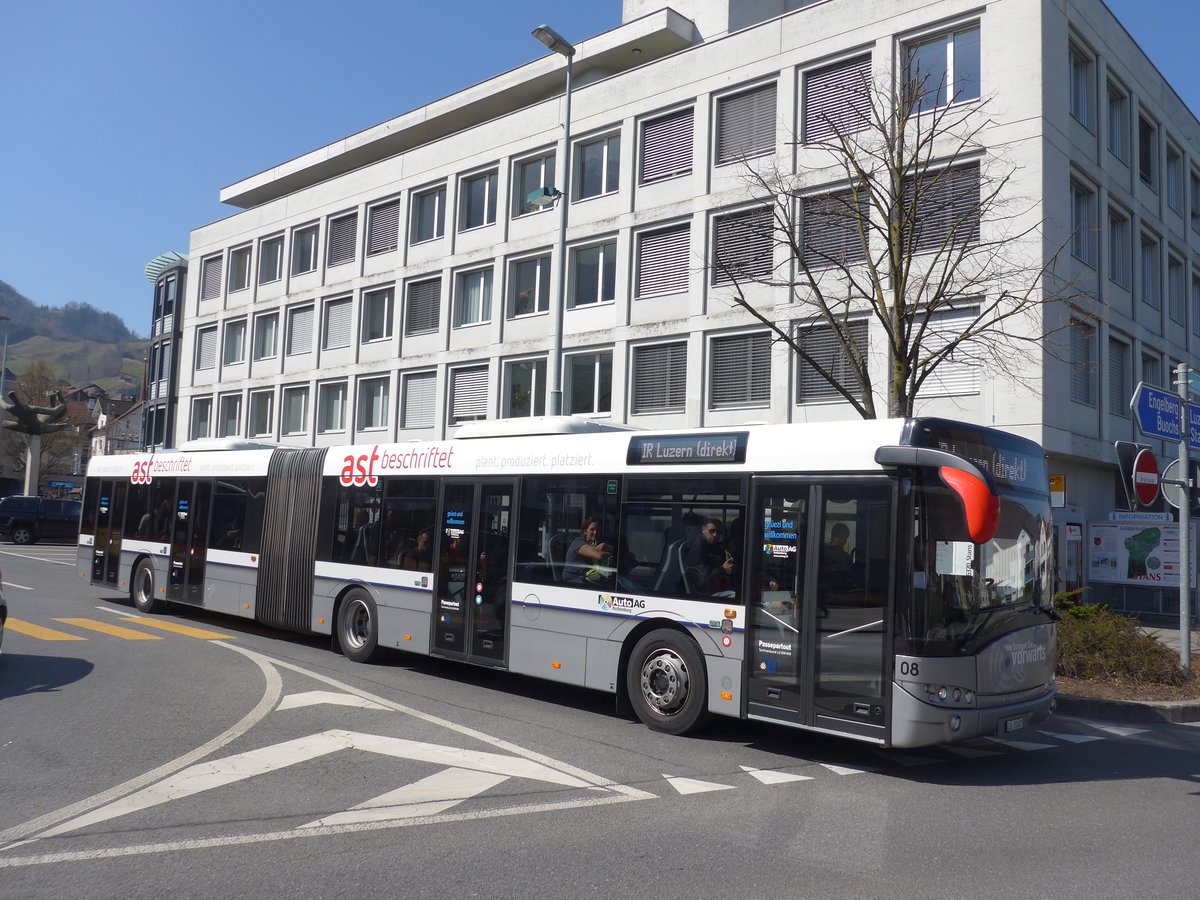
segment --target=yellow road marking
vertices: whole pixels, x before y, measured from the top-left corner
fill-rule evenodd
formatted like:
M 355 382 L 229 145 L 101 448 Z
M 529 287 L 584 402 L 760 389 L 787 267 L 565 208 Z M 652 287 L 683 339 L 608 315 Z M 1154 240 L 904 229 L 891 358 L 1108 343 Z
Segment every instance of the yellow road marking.
M 194 627 L 172 622 L 130 617 L 122 620 L 142 625 L 200 639 L 224 639 L 229 640 L 236 639 L 234 636 L 205 630 Z
M 8 630 L 46 641 L 83 641 L 87 638 L 59 631 L 10 617 L 5 625 Z
M 99 632 L 129 640 L 162 640 L 161 636 L 138 631 L 95 620 L 83 618 L 57 618 L 56 621 L 90 630 Z

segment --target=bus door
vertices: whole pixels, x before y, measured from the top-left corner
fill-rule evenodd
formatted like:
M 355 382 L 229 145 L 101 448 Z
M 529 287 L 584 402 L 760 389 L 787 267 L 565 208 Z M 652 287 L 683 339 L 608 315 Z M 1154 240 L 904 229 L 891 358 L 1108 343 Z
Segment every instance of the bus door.
M 106 479 L 98 483 L 98 495 L 95 509 L 93 555 L 91 582 L 97 584 L 106 583 L 116 585 L 118 578 L 121 543 L 121 524 L 120 517 L 125 507 L 126 483 Z
M 207 552 L 209 511 L 211 503 L 211 483 L 206 481 L 181 480 L 177 484 L 174 518 L 171 527 L 171 555 L 167 589 L 167 599 L 178 602 L 202 604 L 204 597 L 204 570 Z
M 506 655 L 506 633 L 514 491 L 512 482 L 446 482 L 442 485 L 440 503 L 441 516 L 438 536 L 433 653 L 463 658 L 482 663 L 503 663 Z
M 862 481 L 807 483 L 763 479 L 756 484 L 755 503 L 758 554 L 749 609 L 748 713 L 862 736 L 883 738 L 890 671 L 890 604 L 893 551 L 893 490 L 890 482 Z

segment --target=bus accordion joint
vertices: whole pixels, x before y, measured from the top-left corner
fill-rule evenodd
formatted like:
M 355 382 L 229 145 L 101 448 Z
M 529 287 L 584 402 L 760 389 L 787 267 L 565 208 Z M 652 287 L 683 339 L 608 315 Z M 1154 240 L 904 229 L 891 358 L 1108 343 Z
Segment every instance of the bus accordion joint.
M 948 451 L 925 447 L 891 445 L 879 447 L 873 457 L 879 465 L 935 468 L 946 485 L 957 494 L 962 502 L 969 536 L 975 544 L 987 543 L 994 537 L 999 524 L 1000 510 L 999 496 L 994 480 L 989 472 L 962 456 Z

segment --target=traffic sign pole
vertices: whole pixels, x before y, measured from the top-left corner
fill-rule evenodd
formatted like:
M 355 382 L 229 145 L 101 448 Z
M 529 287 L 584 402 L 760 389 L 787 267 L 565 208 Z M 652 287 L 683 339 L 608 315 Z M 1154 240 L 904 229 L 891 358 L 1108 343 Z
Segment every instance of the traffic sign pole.
M 1191 371 L 1188 365 L 1181 363 L 1176 370 L 1176 383 L 1184 412 L 1180 430 L 1179 451 L 1179 466 L 1184 486 L 1183 495 L 1184 501 L 1179 507 L 1180 590 L 1180 660 L 1184 669 L 1190 671 L 1191 638 L 1190 627 L 1190 570 L 1191 566 L 1190 529 L 1190 468 L 1188 406 Z

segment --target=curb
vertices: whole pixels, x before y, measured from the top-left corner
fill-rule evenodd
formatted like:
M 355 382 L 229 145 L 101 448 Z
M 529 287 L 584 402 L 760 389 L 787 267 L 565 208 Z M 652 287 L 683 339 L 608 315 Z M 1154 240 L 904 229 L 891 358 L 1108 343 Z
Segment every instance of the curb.
M 1088 717 L 1111 721 L 1187 723 L 1200 721 L 1200 700 L 1148 702 L 1110 700 L 1059 694 L 1057 698 L 1056 714 Z

